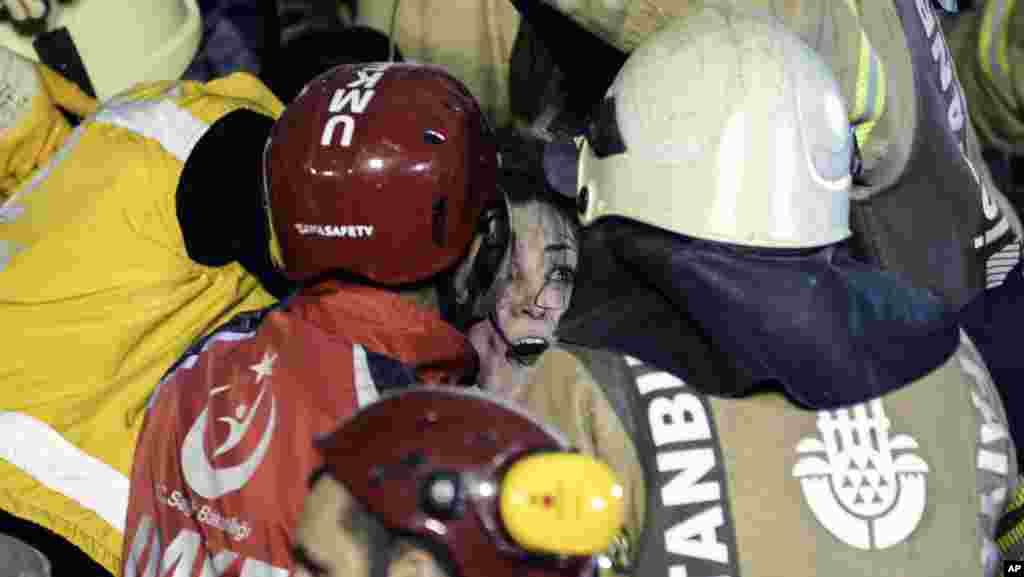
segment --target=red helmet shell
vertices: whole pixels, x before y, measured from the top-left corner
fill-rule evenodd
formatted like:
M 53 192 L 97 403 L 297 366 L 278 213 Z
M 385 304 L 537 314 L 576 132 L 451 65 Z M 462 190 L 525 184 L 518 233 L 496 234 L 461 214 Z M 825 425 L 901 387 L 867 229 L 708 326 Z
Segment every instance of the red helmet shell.
M 439 516 L 424 507 L 423 490 L 431 476 L 449 473 L 468 474 L 498 485 L 504 472 L 517 458 L 539 451 L 569 451 L 568 441 L 515 406 L 465 389 L 423 386 L 386 397 L 362 409 L 331 435 L 317 441 L 328 473 L 342 484 L 365 508 L 393 530 L 418 535 L 445 549 L 461 577 L 582 577 L 594 571 L 594 557 L 533 557 L 515 545 L 500 522 L 497 493 L 490 497 L 466 497 L 467 504 L 456 518 Z
M 264 153 L 264 179 L 269 211 L 281 251 L 285 275 L 294 280 L 302 280 L 340 269 L 388 286 L 421 281 L 451 266 L 464 254 L 475 233 L 482 210 L 499 200 L 496 183 L 497 158 L 493 135 L 475 99 L 462 83 L 437 66 L 388 63 L 341 65 L 312 80 L 276 122 Z

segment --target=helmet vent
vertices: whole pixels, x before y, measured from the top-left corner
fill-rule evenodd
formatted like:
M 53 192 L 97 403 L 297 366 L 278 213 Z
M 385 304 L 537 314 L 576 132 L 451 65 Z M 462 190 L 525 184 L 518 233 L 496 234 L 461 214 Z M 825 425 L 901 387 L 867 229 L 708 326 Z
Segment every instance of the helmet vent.
M 441 144 L 447 141 L 446 136 L 435 130 L 428 129 L 424 131 L 423 137 L 425 142 L 428 144 Z
M 447 197 L 443 197 L 434 201 L 432 208 L 433 241 L 438 247 L 443 247 L 446 242 L 447 218 Z

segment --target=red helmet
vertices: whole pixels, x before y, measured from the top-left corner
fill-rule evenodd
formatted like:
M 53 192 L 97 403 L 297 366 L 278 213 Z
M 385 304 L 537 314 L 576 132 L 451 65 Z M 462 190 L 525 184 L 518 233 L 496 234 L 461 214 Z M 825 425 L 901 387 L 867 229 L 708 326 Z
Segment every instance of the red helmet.
M 570 450 L 565 438 L 512 404 L 469 389 L 419 387 L 388 396 L 358 412 L 336 432 L 315 442 L 324 457 L 326 472 L 341 483 L 358 502 L 392 531 L 425 539 L 446 555 L 458 577 L 582 577 L 594 572 L 598 552 L 606 550 L 623 523 L 623 489 L 615 474 L 605 464 Z
M 266 199 L 285 275 L 296 281 L 339 269 L 388 286 L 422 281 L 454 264 L 466 251 L 475 234 L 482 211 L 500 200 L 496 184 L 497 157 L 492 132 L 476 101 L 462 83 L 437 66 L 387 63 L 340 65 L 310 81 L 275 124 L 264 150 L 264 181 Z

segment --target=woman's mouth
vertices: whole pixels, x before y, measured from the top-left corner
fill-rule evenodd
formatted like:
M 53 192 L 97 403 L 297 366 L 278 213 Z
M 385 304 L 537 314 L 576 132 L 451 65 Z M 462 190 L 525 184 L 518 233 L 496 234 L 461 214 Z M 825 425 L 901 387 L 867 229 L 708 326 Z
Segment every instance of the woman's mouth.
M 523 337 L 513 340 L 509 339 L 500 326 L 493 313 L 489 318 L 494 331 L 506 347 L 506 359 L 512 363 L 521 366 L 533 366 L 539 358 L 550 346 L 550 342 L 546 338 L 531 336 Z
M 516 363 L 522 366 L 533 366 L 544 352 L 549 348 L 550 344 L 547 340 L 539 337 L 526 337 L 517 340 L 513 343 L 509 345 L 506 355 L 509 361 Z

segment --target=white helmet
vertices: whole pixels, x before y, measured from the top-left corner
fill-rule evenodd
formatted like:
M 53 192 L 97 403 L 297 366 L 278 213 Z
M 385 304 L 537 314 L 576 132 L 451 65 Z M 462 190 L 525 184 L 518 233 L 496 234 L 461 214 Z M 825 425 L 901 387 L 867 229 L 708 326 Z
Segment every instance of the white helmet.
M 196 0 L 77 0 L 67 3 L 49 0 L 49 9 L 56 11 L 47 24 L 50 29 L 66 27 L 99 99 L 104 100 L 140 82 L 178 79 L 186 70 L 198 49 L 202 30 L 200 13 Z M 0 25 L 0 44 L 27 58 L 37 61 L 41 60 L 33 43 L 34 37 L 22 33 L 9 23 Z
M 692 237 L 755 247 L 804 248 L 836 243 L 851 235 L 848 223 L 851 158 L 854 146 L 841 93 L 830 69 L 812 49 L 769 16 L 753 15 L 728 6 L 710 5 L 691 16 L 675 21 L 646 40 L 627 60 L 592 119 L 580 152 L 577 178 L 584 223 L 606 216 L 621 216 Z

